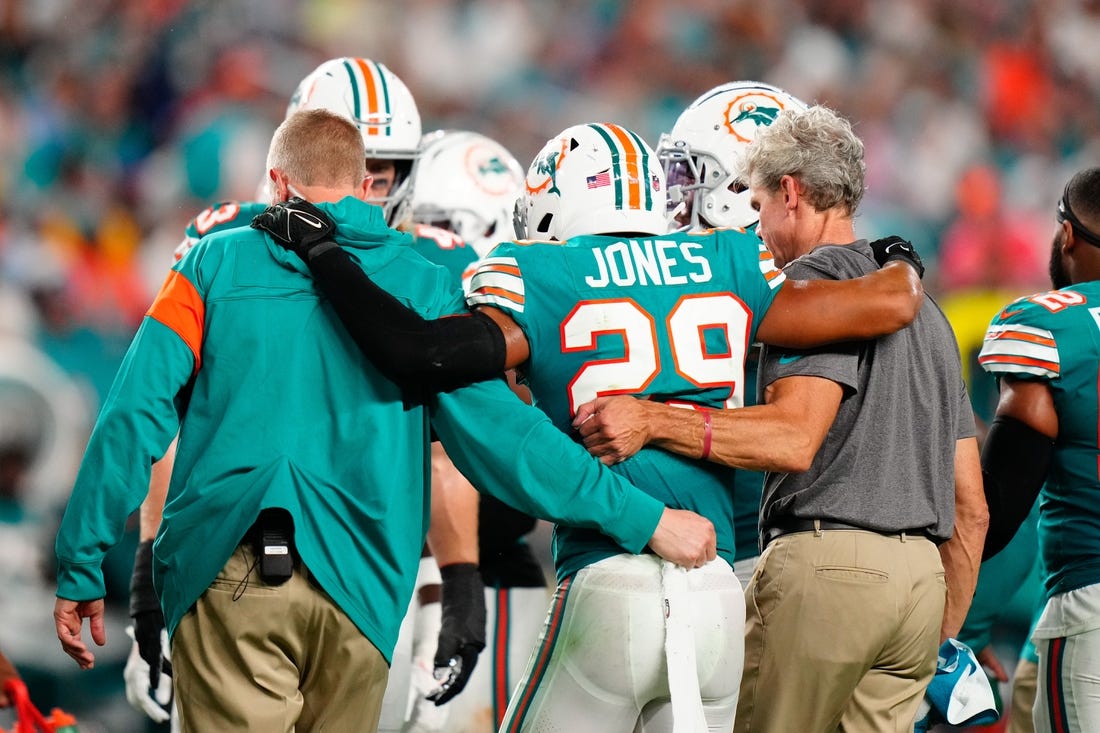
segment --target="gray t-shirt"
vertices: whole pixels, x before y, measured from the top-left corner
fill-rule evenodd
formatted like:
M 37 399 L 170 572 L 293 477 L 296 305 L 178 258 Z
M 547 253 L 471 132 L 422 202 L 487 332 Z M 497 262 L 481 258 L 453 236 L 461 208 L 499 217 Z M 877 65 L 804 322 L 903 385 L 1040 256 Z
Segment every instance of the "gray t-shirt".
M 951 538 L 954 522 L 954 461 L 956 440 L 976 435 L 974 418 L 962 376 L 959 352 L 954 333 L 942 311 L 928 295 L 916 320 L 900 332 L 872 341 L 846 343 L 813 350 L 792 350 L 766 346 L 762 354 L 758 385 L 759 392 L 779 378 L 796 375 L 825 377 L 843 386 L 844 395 L 835 420 L 808 472 L 793 474 L 770 473 L 766 476 L 761 508 L 761 527 L 766 528 L 781 518 L 828 519 L 886 532 L 921 528 L 939 542 Z M 878 269 L 866 239 L 847 246 L 824 245 L 790 263 L 784 270 L 790 279 L 851 279 Z

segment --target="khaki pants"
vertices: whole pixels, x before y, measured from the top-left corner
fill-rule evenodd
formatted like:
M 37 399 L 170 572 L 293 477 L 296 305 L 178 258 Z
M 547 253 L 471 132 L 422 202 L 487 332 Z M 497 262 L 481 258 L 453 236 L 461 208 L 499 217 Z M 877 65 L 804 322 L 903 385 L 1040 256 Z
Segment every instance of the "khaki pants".
M 1034 733 L 1035 729 L 1032 715 L 1037 692 L 1038 664 L 1031 661 L 1020 659 L 1014 673 L 1012 683 L 1011 712 L 1005 733 Z
M 308 569 L 297 562 L 293 576 L 284 584 L 270 587 L 260 579 L 250 546 L 241 544 L 214 581 L 180 623 L 171 642 L 176 700 L 183 733 L 224 733 L 228 731 L 264 733 L 321 730 L 337 733 L 359 733 L 376 730 L 388 673 L 384 656 L 311 579 Z
M 747 591 L 745 667 L 734 729 L 738 733 L 824 733 L 837 730 L 864 733 L 911 733 L 918 705 L 935 670 L 946 591 L 943 568 L 936 545 L 922 537 L 878 534 L 848 529 L 788 534 L 773 541 L 764 551 Z

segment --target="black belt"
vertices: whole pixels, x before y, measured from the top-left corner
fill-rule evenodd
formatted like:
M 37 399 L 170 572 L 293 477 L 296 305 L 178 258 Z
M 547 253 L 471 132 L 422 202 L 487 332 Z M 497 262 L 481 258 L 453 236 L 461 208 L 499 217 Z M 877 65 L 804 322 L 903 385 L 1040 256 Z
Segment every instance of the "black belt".
M 771 542 L 780 537 L 792 533 L 823 530 L 865 531 L 886 536 L 909 536 L 918 537 L 934 541 L 926 528 L 916 528 L 890 531 L 876 530 L 837 521 L 824 519 L 819 520 L 790 517 L 783 517 L 771 523 L 761 534 L 761 549 L 766 548 Z

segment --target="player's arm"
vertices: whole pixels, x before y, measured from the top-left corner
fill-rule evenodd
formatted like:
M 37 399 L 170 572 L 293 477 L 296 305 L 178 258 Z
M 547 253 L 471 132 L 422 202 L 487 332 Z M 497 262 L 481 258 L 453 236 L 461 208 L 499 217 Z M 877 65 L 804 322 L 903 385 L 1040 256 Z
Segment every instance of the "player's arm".
M 175 458 L 177 440 L 173 440 L 164 456 L 152 465 L 149 490 L 139 510 L 139 538 L 130 585 L 130 614 L 132 626 L 128 631 L 134 640 L 134 647 L 124 669 L 127 699 L 131 705 L 157 722 L 166 722 L 170 717 L 171 681 L 167 667 L 162 661 L 165 652 L 164 617 L 152 580 L 153 553 L 152 546 L 161 522 Z
M 574 422 L 587 449 L 607 464 L 618 463 L 649 444 L 692 458 L 701 458 L 736 468 L 782 472 L 801 472 L 809 468 L 837 414 L 843 394 L 841 385 L 831 380 L 813 376 L 790 376 L 775 381 L 766 388 L 764 404 L 737 409 L 708 411 L 684 409 L 627 396 L 604 397 L 581 406 Z
M 981 466 L 984 483 L 984 491 L 989 509 L 989 528 L 985 541 L 983 559 L 990 559 L 1006 546 L 1027 516 L 1040 490 L 1052 463 L 1054 444 L 1059 432 L 1059 422 L 1050 388 L 1045 381 L 1021 379 L 1006 375 L 1001 378 L 1001 392 L 995 415 L 981 452 Z
M 807 348 L 835 342 L 875 338 L 895 332 L 914 321 L 923 301 L 923 289 L 918 271 L 908 264 L 888 261 L 881 269 L 859 278 L 847 280 L 787 280 L 779 290 L 757 328 L 757 337 L 761 342 L 792 348 Z
M 440 442 L 432 442 L 431 518 L 427 540 L 438 567 L 441 580 L 441 610 L 433 663 L 442 683 L 426 697 L 438 705 L 446 703 L 464 688 L 486 643 L 486 611 L 484 587 L 479 572 L 478 520 L 479 496 L 475 488 L 455 467 Z
M 523 363 L 527 357 L 526 337 L 511 318 L 499 310 L 488 309 L 432 320 L 425 319 L 373 282 L 348 253 L 330 239 L 331 225 L 324 213 L 307 203 L 292 200 L 271 206 L 253 225 L 270 233 L 276 242 L 296 252 L 307 264 L 317 284 L 329 299 L 342 322 L 363 353 L 383 374 L 406 390 L 434 392 L 450 390 L 470 383 L 498 376 L 507 369 Z M 295 226 L 292 215 L 307 214 L 330 226 L 327 230 Z
M 983 487 L 977 440 L 972 437 L 958 440 L 956 445 L 954 479 L 955 483 L 955 523 L 952 537 L 939 548 L 945 572 L 947 595 L 941 630 L 941 643 L 948 638 L 957 638 L 973 600 L 989 518 Z

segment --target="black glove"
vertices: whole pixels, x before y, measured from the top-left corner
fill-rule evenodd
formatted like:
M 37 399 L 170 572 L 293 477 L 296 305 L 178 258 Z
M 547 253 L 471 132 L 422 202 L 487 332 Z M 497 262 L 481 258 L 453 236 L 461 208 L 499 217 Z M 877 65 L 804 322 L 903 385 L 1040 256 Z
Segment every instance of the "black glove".
M 163 672 L 170 676 L 172 672 L 170 663 L 162 658 L 161 633 L 165 626 L 162 610 L 152 582 L 153 540 L 145 540 L 139 544 L 136 553 L 130 588 L 130 615 L 133 621 L 134 631 L 134 639 L 138 646 L 139 654 L 149 667 L 149 685 L 152 690 L 157 690 L 163 664 Z
M 893 260 L 904 260 L 916 269 L 919 276 L 923 278 L 924 266 L 912 243 L 897 236 L 893 235 L 888 237 L 872 241 L 870 244 L 876 261 L 880 267 Z
M 312 204 L 297 196 L 286 201 L 273 204 L 252 220 L 250 227 L 268 232 L 278 244 L 296 253 L 304 262 L 308 263 L 311 253 L 315 254 L 320 245 L 331 242 L 335 227 L 333 223 L 325 213 Z
M 434 701 L 437 706 L 446 703 L 462 691 L 470 678 L 480 652 L 486 646 L 486 612 L 484 588 L 477 566 L 472 563 L 457 563 L 440 568 L 442 583 L 442 616 L 440 633 L 434 662 L 435 666 L 434 677 L 441 682 L 440 687 L 428 695 L 427 699 Z

